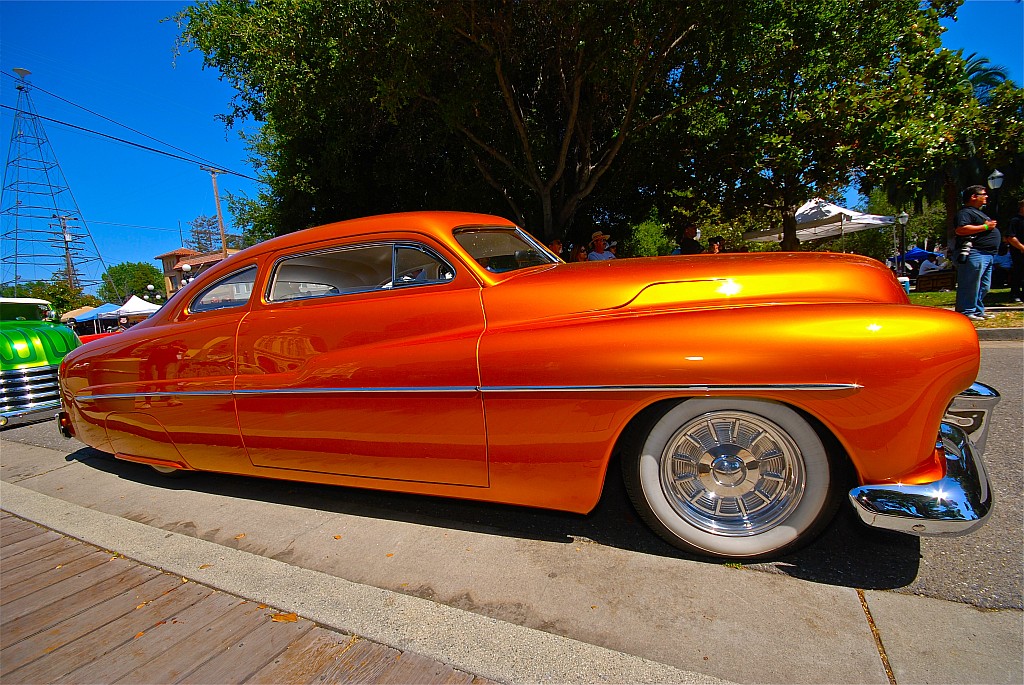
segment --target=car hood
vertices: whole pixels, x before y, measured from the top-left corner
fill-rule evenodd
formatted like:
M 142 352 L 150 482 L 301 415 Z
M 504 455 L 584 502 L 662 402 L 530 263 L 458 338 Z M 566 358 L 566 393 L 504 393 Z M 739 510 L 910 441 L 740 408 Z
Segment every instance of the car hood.
M 484 304 L 490 324 L 617 311 L 628 312 L 647 310 L 708 308 L 777 304 L 858 302 L 909 303 L 905 292 L 887 268 L 876 260 L 860 256 L 831 253 L 746 253 L 737 254 L 641 258 L 569 264 L 526 270 L 484 290 Z
M 7 320 L 0 322 L 0 368 L 5 371 L 54 365 L 60 362 L 64 355 L 81 344 L 75 333 L 63 325 L 45 321 Z

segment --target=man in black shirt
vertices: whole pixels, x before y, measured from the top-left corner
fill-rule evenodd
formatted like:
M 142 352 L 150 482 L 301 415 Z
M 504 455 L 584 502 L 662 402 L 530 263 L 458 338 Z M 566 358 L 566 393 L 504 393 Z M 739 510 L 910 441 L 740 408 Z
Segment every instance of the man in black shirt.
M 703 246 L 696 239 L 698 228 L 694 223 L 687 223 L 676 237 L 678 246 L 671 254 L 676 255 L 687 255 L 700 254 L 704 252 Z
M 1024 294 L 1024 199 L 1018 203 L 1018 214 L 1010 220 L 1009 230 L 1006 239 L 1011 254 L 1012 264 L 1009 281 L 1011 291 L 1010 295 L 1015 303 L 1020 303 Z
M 994 259 L 998 251 L 1001 240 L 999 231 L 996 227 L 996 222 L 980 210 L 987 201 L 987 191 L 984 186 L 975 185 L 967 188 L 963 194 L 964 207 L 956 214 L 956 244 L 955 257 L 957 268 L 956 310 L 974 321 L 993 317 L 985 314 L 983 299 L 991 285 Z

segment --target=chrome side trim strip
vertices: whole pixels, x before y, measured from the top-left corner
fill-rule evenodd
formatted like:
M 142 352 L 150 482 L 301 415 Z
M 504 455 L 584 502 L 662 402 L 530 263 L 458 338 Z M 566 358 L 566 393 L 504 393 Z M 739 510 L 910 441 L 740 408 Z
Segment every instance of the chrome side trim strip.
M 459 393 L 515 393 L 530 392 L 547 393 L 570 392 L 681 392 L 767 391 L 836 391 L 861 389 L 860 384 L 821 384 L 718 385 L 708 384 L 678 385 L 617 385 L 541 386 L 488 386 L 388 387 L 372 388 L 364 387 L 342 388 L 333 387 L 317 388 L 292 388 L 207 391 L 157 391 L 149 392 L 82 395 L 74 399 L 79 402 L 115 399 L 131 399 L 140 397 L 171 396 L 177 397 L 204 396 L 300 395 L 349 394 L 418 394 Z
M 479 388 L 475 386 L 459 386 L 445 387 L 439 386 L 437 387 L 393 387 L 371 388 L 311 388 L 279 389 L 267 390 L 263 389 L 255 390 L 236 390 L 230 393 L 237 396 L 271 394 L 282 394 L 286 395 L 305 394 L 319 395 L 324 394 L 425 394 L 452 393 L 474 393 L 479 392 Z
M 864 387 L 858 384 L 826 384 L 780 384 L 746 385 L 713 384 L 653 385 L 610 385 L 606 386 L 594 385 L 566 386 L 488 386 L 480 389 L 484 392 L 494 393 L 537 392 L 653 392 L 673 391 L 690 392 L 757 391 L 822 391 L 855 390 Z
M 231 396 L 233 393 L 229 389 L 224 391 L 174 391 L 172 392 L 162 391 L 131 393 L 118 393 L 74 396 L 74 400 L 79 403 L 100 400 L 132 399 L 139 398 L 148 398 L 170 396 L 180 397 L 197 396 Z

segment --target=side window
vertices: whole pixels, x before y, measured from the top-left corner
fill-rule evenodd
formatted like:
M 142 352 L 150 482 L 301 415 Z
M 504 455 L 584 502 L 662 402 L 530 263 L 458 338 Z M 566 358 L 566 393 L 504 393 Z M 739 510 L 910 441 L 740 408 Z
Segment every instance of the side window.
M 430 253 L 417 247 L 401 245 L 396 247 L 395 256 L 395 272 L 394 287 L 403 287 L 414 285 L 445 282 L 454 278 L 454 271 L 449 265 Z
M 392 245 L 372 245 L 334 251 L 303 255 L 282 260 L 277 266 L 268 297 L 269 301 L 280 301 L 368 291 L 385 287 L 390 283 L 392 275 Z
M 408 245 L 370 245 L 284 258 L 278 263 L 268 294 L 268 300 L 277 302 L 298 299 L 303 299 L 446 282 L 454 278 L 454 270 L 446 263 L 425 249 Z
M 251 295 L 255 278 L 257 273 L 257 268 L 252 266 L 219 281 L 206 289 L 197 297 L 193 301 L 189 308 L 190 312 L 201 312 L 241 306 L 247 303 Z

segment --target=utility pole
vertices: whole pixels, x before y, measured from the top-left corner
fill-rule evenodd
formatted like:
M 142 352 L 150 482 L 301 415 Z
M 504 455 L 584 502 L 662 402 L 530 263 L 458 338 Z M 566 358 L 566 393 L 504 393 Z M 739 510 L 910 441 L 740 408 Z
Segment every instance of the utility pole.
M 222 258 L 226 259 L 228 255 L 226 237 L 218 189 L 217 182 L 217 174 L 222 172 L 215 168 L 203 166 L 201 169 L 207 171 L 211 174 L 216 206 L 218 223 L 222 248 Z
M 63 242 L 63 248 L 65 260 L 66 277 L 69 287 L 73 290 L 75 289 L 74 268 L 72 257 L 71 243 L 74 241 L 74 237 L 69 231 L 67 221 L 77 221 L 74 217 L 66 215 L 61 215 L 54 217 L 59 219 L 61 231 L 61 238 Z

